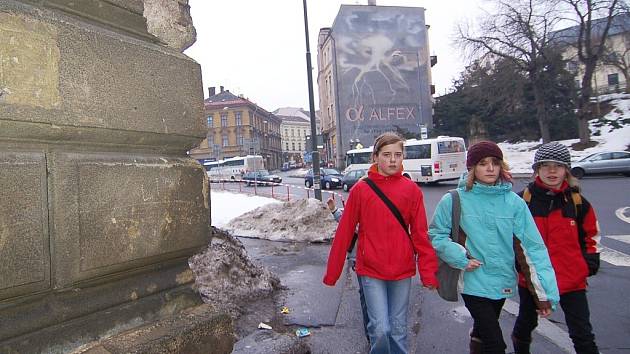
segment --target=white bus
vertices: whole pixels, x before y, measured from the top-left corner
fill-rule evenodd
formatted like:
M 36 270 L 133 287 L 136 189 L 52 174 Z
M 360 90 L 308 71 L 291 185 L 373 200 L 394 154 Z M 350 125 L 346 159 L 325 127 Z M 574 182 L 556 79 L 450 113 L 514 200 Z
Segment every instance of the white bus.
M 403 174 L 418 183 L 423 183 L 445 181 L 458 179 L 466 170 L 466 147 L 463 139 L 458 137 L 440 136 L 436 138 L 419 140 L 413 139 L 405 141 L 405 157 L 403 163 L 404 170 Z M 371 156 L 373 147 L 350 150 L 346 153 L 346 168 L 344 173 L 354 170 L 370 168 L 371 162 Z
M 204 168 L 206 169 L 208 176 L 214 179 L 219 179 L 240 180 L 243 174 L 251 171 L 255 171 L 264 169 L 264 164 L 262 156 L 258 155 L 248 155 L 244 157 L 235 157 L 222 160 L 204 163 Z

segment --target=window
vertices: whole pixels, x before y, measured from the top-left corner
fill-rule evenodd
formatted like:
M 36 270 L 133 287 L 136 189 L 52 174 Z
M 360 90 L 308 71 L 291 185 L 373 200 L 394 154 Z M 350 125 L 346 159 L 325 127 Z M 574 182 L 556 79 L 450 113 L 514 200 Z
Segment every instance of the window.
M 235 112 L 236 124 L 236 126 L 242 126 L 242 112 L 238 111 L 239 112 Z
M 293 128 L 291 130 L 291 136 L 295 136 L 295 132 Z
M 239 133 L 238 135 L 237 133 L 237 145 L 242 146 L 244 145 L 244 142 L 243 135 Z
M 285 143 L 286 147 L 285 150 L 288 151 L 289 149 L 289 143 L 287 142 Z
M 284 133 L 285 131 L 285 136 L 288 136 L 288 129 L 285 128 Z
M 614 86 L 619 85 L 619 75 L 616 73 L 612 74 L 609 74 L 608 77 L 608 85 L 610 86 Z
M 624 152 L 614 152 L 613 155 L 613 159 L 630 159 L 630 153 Z
M 207 126 L 209 127 L 213 127 L 213 115 L 211 114 L 207 116 Z
M 222 139 L 222 146 L 225 147 L 229 145 L 229 141 L 227 136 L 223 136 Z
M 574 61 L 568 61 L 566 64 L 566 68 L 569 72 L 573 73 L 577 72 L 578 66 L 578 64 Z
M 221 113 L 221 126 L 223 127 L 227 127 L 228 123 L 227 118 L 227 113 Z
M 295 142 L 292 142 L 292 151 L 295 151 Z
M 429 144 L 425 144 L 421 145 L 416 145 L 408 146 L 405 148 L 406 156 L 407 159 L 430 159 L 431 157 L 431 145 Z
M 302 151 L 302 145 L 300 141 L 298 144 L 298 151 Z

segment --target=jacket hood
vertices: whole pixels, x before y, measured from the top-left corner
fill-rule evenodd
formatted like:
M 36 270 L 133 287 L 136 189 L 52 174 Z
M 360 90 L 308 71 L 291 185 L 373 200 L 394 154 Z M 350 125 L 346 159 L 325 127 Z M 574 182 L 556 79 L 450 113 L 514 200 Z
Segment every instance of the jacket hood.
M 504 194 L 512 191 L 512 182 L 501 181 L 494 185 L 487 185 L 476 182 L 473 185 L 472 192 L 480 194 Z M 460 178 L 458 184 L 458 189 L 466 192 L 466 183 L 469 173 L 470 172 L 464 172 Z

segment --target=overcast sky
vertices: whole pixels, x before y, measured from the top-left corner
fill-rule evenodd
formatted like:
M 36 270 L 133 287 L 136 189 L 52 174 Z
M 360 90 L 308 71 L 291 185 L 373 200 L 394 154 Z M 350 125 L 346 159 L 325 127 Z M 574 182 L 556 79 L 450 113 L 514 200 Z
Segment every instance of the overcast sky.
M 303 9 L 301 0 L 189 0 L 193 21 L 197 31 L 197 42 L 184 52 L 201 64 L 203 76 L 204 98 L 208 96 L 207 87 L 223 85 L 233 93 L 243 95 L 267 110 L 272 111 L 280 107 L 309 107 L 306 67 Z M 451 87 L 452 80 L 458 77 L 466 63 L 461 52 L 452 45 L 456 25 L 462 21 L 472 22 L 480 12 L 481 0 L 376 0 L 378 5 L 425 7 L 426 24 L 430 25 L 429 34 L 430 54 L 438 56 L 438 64 L 432 68 L 433 82 L 436 86 L 436 95 L 442 95 Z M 308 0 L 309 31 L 315 98 L 315 109 L 319 109 L 317 95 L 317 37 L 320 27 L 331 27 L 341 4 L 367 4 L 367 0 Z

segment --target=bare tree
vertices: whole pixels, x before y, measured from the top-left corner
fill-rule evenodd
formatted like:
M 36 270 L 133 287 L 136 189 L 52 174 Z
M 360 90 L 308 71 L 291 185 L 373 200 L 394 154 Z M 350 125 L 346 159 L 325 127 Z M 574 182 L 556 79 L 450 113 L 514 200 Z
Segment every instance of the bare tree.
M 606 41 L 614 18 L 627 8 L 627 2 L 623 0 L 561 0 L 566 7 L 570 18 L 576 21 L 577 34 L 571 40 L 577 49 L 577 57 L 583 66 L 583 72 L 580 90 L 577 101 L 578 115 L 578 127 L 580 143 L 585 146 L 590 142 L 590 132 L 587 121 L 592 118 L 590 99 L 593 94 L 592 81 L 597 65 L 602 59 L 604 53 Z
M 552 39 L 551 34 L 557 22 L 561 19 L 556 9 L 558 0 L 491 0 L 495 10 L 486 14 L 481 20 L 476 32 L 471 27 L 459 26 L 459 44 L 472 55 L 479 58 L 492 61 L 493 56 L 511 61 L 527 75 L 532 84 L 538 124 L 543 142 L 550 141 L 550 136 L 547 112 L 545 105 L 544 86 L 546 82 L 543 73 L 550 60 L 547 54 L 551 51 Z

